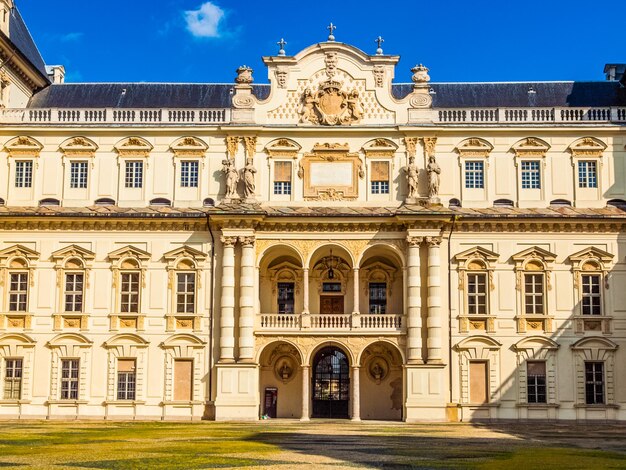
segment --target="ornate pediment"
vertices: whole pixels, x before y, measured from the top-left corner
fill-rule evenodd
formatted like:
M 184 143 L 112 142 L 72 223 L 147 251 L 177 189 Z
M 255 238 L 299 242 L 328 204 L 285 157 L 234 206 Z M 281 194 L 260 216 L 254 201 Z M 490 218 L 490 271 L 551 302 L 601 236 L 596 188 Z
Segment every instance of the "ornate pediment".
M 499 258 L 499 254 L 482 247 L 478 246 L 464 251 L 454 256 L 455 260 L 464 266 L 466 266 L 473 260 L 482 260 L 485 264 L 485 268 L 496 262 Z
M 607 146 L 604 142 L 592 137 L 585 137 L 576 141 L 571 145 L 570 145 L 569 149 L 573 157 L 601 157 L 603 153 Z
M 529 137 L 517 142 L 517 143 L 512 146 L 512 150 L 517 156 L 522 157 L 544 157 L 549 149 L 550 149 L 550 145 L 546 142 L 540 139 L 533 137 Z
M 9 154 L 9 156 L 26 157 L 24 156 L 33 157 L 38 157 L 43 147 L 43 145 L 33 138 L 26 136 L 17 136 L 6 143 L 5 149 Z
M 130 245 L 123 247 L 108 254 L 109 260 L 113 261 L 117 261 L 126 258 L 131 258 L 136 259 L 142 261 L 147 261 L 151 259 L 151 254 L 145 251 Z
M 394 155 L 398 147 L 399 146 L 387 139 L 382 138 L 378 138 L 368 142 L 363 146 L 363 151 L 367 157 L 379 157 L 392 158 Z
M 533 260 L 537 260 L 541 261 L 544 265 L 547 263 L 552 263 L 556 260 L 557 255 L 537 246 L 533 246 L 522 251 L 512 256 L 512 258 L 515 262 L 517 266 L 521 268 L 529 261 Z
M 127 157 L 147 157 L 154 146 L 144 139 L 139 137 L 129 137 L 119 142 L 114 147 L 120 156 Z
M 98 148 L 97 144 L 93 141 L 87 138 L 81 136 L 77 136 L 64 141 L 59 148 L 66 155 L 72 157 L 93 157 Z
M 487 141 L 483 139 L 474 137 L 465 140 L 460 143 L 455 150 L 462 157 L 487 157 L 493 149 L 493 145 Z
M 185 245 L 167 252 L 163 254 L 163 259 L 170 262 L 175 261 L 179 259 L 184 258 L 192 259 L 198 261 L 203 261 L 207 258 L 207 254 L 201 251 L 191 247 Z
M 588 247 L 569 256 L 568 258 L 572 264 L 575 271 L 578 270 L 585 270 L 590 269 L 597 270 L 608 271 L 609 266 L 615 255 L 595 247 Z
M 53 252 L 51 255 L 52 260 L 58 262 L 67 259 L 76 257 L 81 259 L 90 261 L 95 259 L 95 254 L 91 251 L 77 245 L 73 244 L 72 245 L 62 248 Z
M 5 264 L 9 259 L 18 258 L 22 258 L 31 261 L 37 260 L 41 254 L 36 251 L 20 244 L 16 244 L 0 251 L 0 263 Z
M 271 142 L 266 146 L 265 150 L 267 154 L 271 157 L 290 157 L 295 158 L 300 150 L 301 150 L 301 146 L 293 140 L 285 138 L 281 138 Z
M 170 148 L 176 157 L 204 157 L 208 146 L 205 142 L 200 139 L 195 137 L 188 136 L 179 139 L 172 144 Z

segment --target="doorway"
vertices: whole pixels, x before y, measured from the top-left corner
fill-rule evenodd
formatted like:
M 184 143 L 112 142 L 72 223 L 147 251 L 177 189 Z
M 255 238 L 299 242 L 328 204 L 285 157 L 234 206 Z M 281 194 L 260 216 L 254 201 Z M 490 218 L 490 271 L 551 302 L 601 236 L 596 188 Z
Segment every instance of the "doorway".
M 321 295 L 320 298 L 320 314 L 344 314 L 344 296 L 328 295 Z
M 319 351 L 314 358 L 312 384 L 312 417 L 317 418 L 348 418 L 350 385 L 348 359 L 344 352 L 334 347 L 326 347 Z

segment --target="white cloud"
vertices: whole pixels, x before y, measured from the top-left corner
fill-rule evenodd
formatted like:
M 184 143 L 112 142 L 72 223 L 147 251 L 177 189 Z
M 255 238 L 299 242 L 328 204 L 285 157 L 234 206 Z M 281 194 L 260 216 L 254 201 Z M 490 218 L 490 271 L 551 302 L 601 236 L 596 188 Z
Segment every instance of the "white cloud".
M 185 11 L 185 16 L 187 24 L 187 29 L 194 37 L 213 38 L 219 38 L 223 33 L 219 30 L 220 22 L 226 13 L 219 7 L 210 1 L 202 4 L 197 10 Z

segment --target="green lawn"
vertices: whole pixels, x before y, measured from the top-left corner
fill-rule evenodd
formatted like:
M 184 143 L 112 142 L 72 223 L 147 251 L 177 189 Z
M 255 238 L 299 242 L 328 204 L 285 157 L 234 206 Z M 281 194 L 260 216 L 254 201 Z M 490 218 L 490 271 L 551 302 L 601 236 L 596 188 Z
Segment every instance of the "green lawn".
M 265 421 L 247 424 L 224 424 L 211 422 L 187 423 L 36 422 L 0 422 L 0 467 L 12 468 L 127 469 L 169 468 L 174 469 L 255 467 L 260 468 L 308 468 L 473 469 L 539 470 L 560 469 L 611 469 L 626 468 L 626 426 L 602 425 L 581 427 L 560 425 L 514 425 L 424 424 L 414 425 L 381 423 L 381 424 L 320 421 L 303 424 L 296 421 Z

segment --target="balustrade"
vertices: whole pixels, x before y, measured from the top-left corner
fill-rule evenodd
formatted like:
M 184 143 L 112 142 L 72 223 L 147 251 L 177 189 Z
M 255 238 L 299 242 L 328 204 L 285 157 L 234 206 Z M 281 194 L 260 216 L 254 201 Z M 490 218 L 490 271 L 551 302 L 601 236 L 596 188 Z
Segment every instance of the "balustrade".
M 404 329 L 404 315 L 384 314 L 305 314 L 310 320 L 310 327 L 303 327 L 301 314 L 259 314 L 257 326 L 260 331 L 269 330 L 303 331 L 310 330 L 344 331 L 348 330 L 369 331 L 393 331 L 398 332 Z

